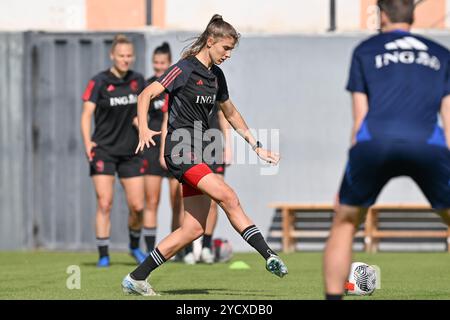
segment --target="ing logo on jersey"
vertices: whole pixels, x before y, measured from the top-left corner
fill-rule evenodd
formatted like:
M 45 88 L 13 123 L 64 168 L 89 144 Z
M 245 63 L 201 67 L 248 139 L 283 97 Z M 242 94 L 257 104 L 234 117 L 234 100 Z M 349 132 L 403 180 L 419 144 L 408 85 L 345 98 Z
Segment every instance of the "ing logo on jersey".
M 196 102 L 194 103 L 201 104 L 214 104 L 216 100 L 216 95 L 209 95 L 205 96 L 200 95 L 196 96 Z
M 130 94 L 127 96 L 115 97 L 111 97 L 110 100 L 110 105 L 111 107 L 118 106 L 123 106 L 131 104 L 136 104 L 138 99 L 137 95 L 135 94 Z
M 408 36 L 385 44 L 385 49 L 389 51 L 375 56 L 375 65 L 377 69 L 380 69 L 387 66 L 400 63 L 405 64 L 417 64 L 425 66 L 437 71 L 440 70 L 441 64 L 438 58 L 429 54 L 427 45 L 415 38 L 410 36 Z

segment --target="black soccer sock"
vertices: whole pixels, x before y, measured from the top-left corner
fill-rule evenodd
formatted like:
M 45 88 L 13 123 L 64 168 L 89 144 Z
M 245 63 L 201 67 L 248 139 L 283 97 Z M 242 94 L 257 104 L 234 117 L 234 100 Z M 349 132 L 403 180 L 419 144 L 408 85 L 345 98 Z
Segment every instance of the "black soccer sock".
M 129 229 L 130 247 L 130 249 L 135 249 L 139 248 L 139 243 L 141 234 L 141 230 L 134 230 L 130 228 Z
M 151 252 L 154 248 L 156 239 L 156 227 L 148 228 L 144 227 L 142 233 L 143 234 L 147 249 L 147 252 Z
M 187 245 L 184 250 L 185 250 L 185 255 L 186 255 L 193 252 L 193 243 L 191 243 Z
M 202 248 L 207 248 L 211 249 L 212 246 L 211 245 L 212 235 L 203 234 L 205 235 L 203 235 L 202 244 Z
M 254 225 L 252 225 L 248 227 L 241 233 L 241 235 L 244 239 L 246 241 L 254 248 L 267 260 L 270 256 L 271 254 L 275 254 L 268 246 L 261 233 L 258 228 Z
M 342 300 L 342 297 L 344 297 L 340 294 L 329 294 L 327 293 L 325 297 L 326 300 Z
M 109 256 L 108 250 L 109 244 L 109 237 L 101 238 L 97 237 L 96 239 L 96 243 L 98 248 L 99 256 L 101 258 L 107 256 Z
M 163 264 L 166 260 L 164 257 L 156 247 L 148 256 L 130 275 L 132 279 L 137 280 L 144 280 L 149 276 L 151 272 L 159 266 Z

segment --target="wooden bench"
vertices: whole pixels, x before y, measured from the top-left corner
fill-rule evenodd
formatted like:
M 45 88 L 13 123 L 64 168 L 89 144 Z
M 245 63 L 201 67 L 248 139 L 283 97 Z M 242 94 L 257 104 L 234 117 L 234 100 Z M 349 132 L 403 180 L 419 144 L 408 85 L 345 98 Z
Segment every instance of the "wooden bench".
M 447 242 L 447 251 L 450 252 L 450 227 L 445 230 L 379 230 L 379 215 L 383 212 L 434 212 L 430 206 L 421 204 L 380 204 L 369 208 L 364 225 L 364 230 L 356 232 L 355 237 L 364 237 L 364 246 L 366 252 L 377 252 L 381 238 L 444 238 Z M 281 230 L 282 244 L 282 250 L 287 253 L 295 251 L 295 246 L 296 238 L 302 237 L 305 238 L 321 237 L 325 238 L 328 237 L 329 231 L 300 230 L 296 230 L 295 225 L 295 212 L 334 212 L 334 207 L 330 204 L 316 204 L 294 203 L 270 203 L 270 207 L 281 211 L 281 220 L 282 226 Z

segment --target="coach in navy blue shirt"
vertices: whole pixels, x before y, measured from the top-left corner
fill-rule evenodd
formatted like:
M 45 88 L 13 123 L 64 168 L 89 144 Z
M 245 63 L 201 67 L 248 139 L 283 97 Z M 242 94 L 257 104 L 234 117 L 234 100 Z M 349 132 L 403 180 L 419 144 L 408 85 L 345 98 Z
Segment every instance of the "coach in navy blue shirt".
M 324 266 L 327 299 L 340 299 L 344 291 L 344 285 L 350 269 L 353 236 L 370 206 L 374 204 L 379 193 L 391 178 L 402 176 L 409 176 L 416 182 L 433 207 L 450 226 L 450 55 L 448 49 L 426 38 L 409 32 L 413 22 L 414 0 L 378 0 L 381 16 L 381 33 L 366 40 L 357 46 L 353 53 L 347 89 L 352 95 L 354 124 L 352 132 L 352 145 L 339 193 L 339 203 L 336 207 L 336 214 L 325 251 Z M 438 115 L 440 111 L 444 130 L 438 124 Z

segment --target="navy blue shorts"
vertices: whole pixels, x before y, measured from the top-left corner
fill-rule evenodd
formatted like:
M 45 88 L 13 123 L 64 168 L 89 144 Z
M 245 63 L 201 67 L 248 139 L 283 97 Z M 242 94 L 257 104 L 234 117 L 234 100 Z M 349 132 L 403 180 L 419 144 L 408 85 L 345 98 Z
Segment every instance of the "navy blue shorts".
M 422 143 L 388 142 L 365 141 L 358 143 L 349 150 L 349 158 L 339 191 L 340 203 L 353 206 L 366 207 L 373 205 L 382 189 L 392 177 L 409 176 L 416 182 L 434 209 L 445 209 L 450 208 L 450 150 L 445 147 Z

